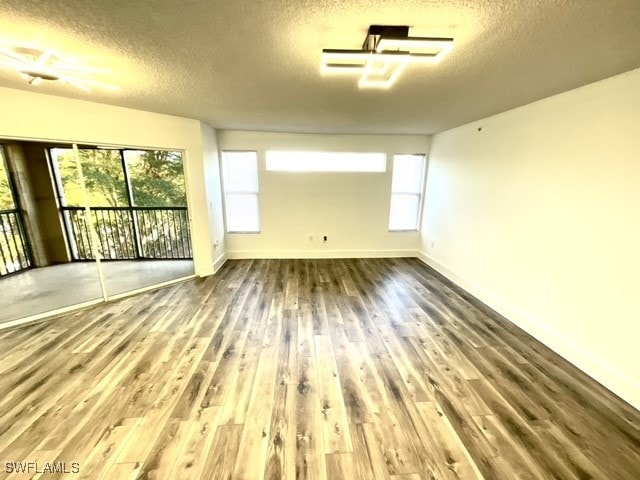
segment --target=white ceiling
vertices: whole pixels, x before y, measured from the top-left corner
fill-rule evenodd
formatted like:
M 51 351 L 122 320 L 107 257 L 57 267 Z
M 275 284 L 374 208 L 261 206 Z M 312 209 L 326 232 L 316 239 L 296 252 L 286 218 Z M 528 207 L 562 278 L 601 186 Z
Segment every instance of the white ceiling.
M 64 85 L 46 84 L 32 88 L 11 71 L 0 70 L 0 85 L 199 119 L 217 128 L 299 132 L 348 133 L 435 133 L 635 68 L 640 67 L 640 1 L 636 0 L 241 0 L 1 0 L 0 5 L 0 41 L 26 42 L 65 53 L 88 65 L 111 68 L 112 73 L 99 79 L 122 86 L 120 92 L 81 92 Z M 456 42 L 455 50 L 437 66 L 410 66 L 391 90 L 358 90 L 356 77 L 322 77 L 319 67 L 322 48 L 360 48 L 369 24 L 410 25 L 412 35 L 453 36 Z

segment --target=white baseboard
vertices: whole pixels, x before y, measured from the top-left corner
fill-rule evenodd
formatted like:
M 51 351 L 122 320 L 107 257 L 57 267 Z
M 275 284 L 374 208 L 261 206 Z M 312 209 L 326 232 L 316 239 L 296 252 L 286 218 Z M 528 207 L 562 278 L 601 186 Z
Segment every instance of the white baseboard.
M 225 253 L 213 262 L 213 274 L 217 273 L 227 261 L 227 254 Z
M 124 298 L 183 282 L 190 279 L 195 278 L 195 275 L 190 275 L 183 277 L 163 282 L 118 294 L 108 296 L 107 301 L 102 298 L 61 308 L 14 320 L 0 323 L 0 330 L 36 323 L 46 320 L 51 320 L 61 316 L 75 312 L 95 305 L 104 304 Z
M 83 309 L 100 304 L 105 302 L 103 298 L 98 299 L 69 306 L 68 306 L 34 315 L 18 319 L 0 323 L 0 330 L 36 323 L 44 320 L 48 320 Z
M 302 259 L 325 258 L 379 258 L 416 257 L 418 253 L 416 250 L 290 250 L 256 251 L 253 250 L 249 251 L 228 251 L 226 255 L 228 259 Z
M 417 256 L 421 261 L 434 269 L 460 287 L 550 348 L 558 354 L 590 376 L 640 411 L 640 384 L 636 381 L 610 365 L 606 361 L 591 354 L 568 338 L 555 330 L 549 325 L 537 319 L 507 302 L 499 296 L 468 281 L 444 265 L 420 251 Z

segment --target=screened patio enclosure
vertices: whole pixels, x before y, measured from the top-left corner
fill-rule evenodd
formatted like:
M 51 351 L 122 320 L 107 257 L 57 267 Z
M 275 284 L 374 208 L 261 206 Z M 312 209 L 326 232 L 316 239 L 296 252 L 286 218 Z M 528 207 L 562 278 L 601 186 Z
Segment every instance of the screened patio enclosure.
M 193 275 L 192 245 L 183 169 L 183 153 L 178 151 L 113 148 L 0 139 L 0 289 L 0 327 L 15 320 L 40 316 L 73 306 L 89 304 Z

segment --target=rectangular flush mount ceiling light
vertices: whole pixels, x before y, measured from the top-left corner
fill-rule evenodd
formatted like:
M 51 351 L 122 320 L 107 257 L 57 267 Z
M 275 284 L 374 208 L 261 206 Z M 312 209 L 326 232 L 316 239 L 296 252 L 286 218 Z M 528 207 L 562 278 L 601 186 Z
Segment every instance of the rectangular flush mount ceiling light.
M 357 74 L 361 76 L 358 85 L 362 88 L 388 88 L 394 83 L 409 64 L 416 64 L 437 63 L 453 49 L 453 38 L 427 37 L 408 37 L 409 27 L 405 26 L 389 26 L 371 25 L 369 29 L 361 50 L 350 50 L 324 49 L 322 57 L 321 70 L 323 74 Z

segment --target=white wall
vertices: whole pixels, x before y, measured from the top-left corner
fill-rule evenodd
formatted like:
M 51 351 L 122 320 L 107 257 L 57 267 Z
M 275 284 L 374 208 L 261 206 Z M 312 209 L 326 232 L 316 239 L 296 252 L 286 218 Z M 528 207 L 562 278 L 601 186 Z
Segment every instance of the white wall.
M 225 250 L 225 233 L 223 212 L 222 195 L 221 175 L 220 164 L 216 131 L 207 124 L 201 123 L 201 128 L 203 143 L 204 160 L 203 164 L 208 203 L 207 206 L 210 212 L 209 232 L 211 240 L 211 253 L 213 260 L 214 271 L 217 271 L 224 263 L 226 259 Z
M 393 153 L 429 153 L 429 136 L 345 135 L 296 134 L 236 131 L 219 131 L 218 137 L 220 150 L 253 150 L 258 151 L 261 225 L 260 234 L 227 234 L 227 255 L 233 258 L 260 257 L 287 258 L 389 256 L 415 255 L 419 241 L 419 232 L 388 232 L 388 226 L 392 157 Z M 387 154 L 387 171 L 383 173 L 298 173 L 265 171 L 265 150 L 304 150 L 360 152 L 383 152 Z M 323 244 L 322 235 L 328 235 L 328 242 Z M 313 235 L 313 241 L 309 242 L 309 235 Z
M 638 307 L 640 264 L 640 70 L 636 70 L 436 135 L 431 147 L 422 243 L 423 258 L 466 289 L 535 336 L 629 402 L 640 409 L 640 356 L 638 349 L 640 318 Z
M 205 128 L 196 120 L 158 114 L 12 89 L 0 88 L 0 138 L 12 138 L 86 143 L 91 144 L 184 150 L 188 205 L 192 223 L 192 237 L 195 273 L 199 275 L 213 274 L 212 232 L 216 230 L 209 226 L 216 222 L 215 209 L 206 208 L 210 198 L 217 202 L 215 179 L 206 182 L 204 141 L 209 145 L 209 150 L 215 150 L 215 130 L 207 130 L 207 140 L 203 138 Z

